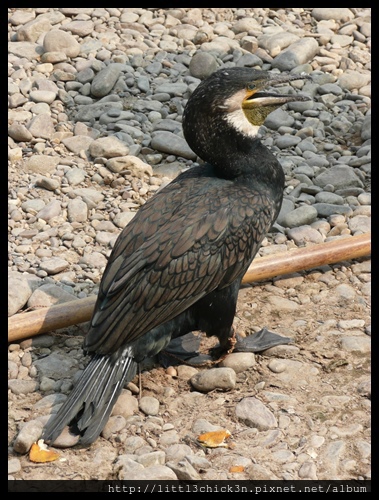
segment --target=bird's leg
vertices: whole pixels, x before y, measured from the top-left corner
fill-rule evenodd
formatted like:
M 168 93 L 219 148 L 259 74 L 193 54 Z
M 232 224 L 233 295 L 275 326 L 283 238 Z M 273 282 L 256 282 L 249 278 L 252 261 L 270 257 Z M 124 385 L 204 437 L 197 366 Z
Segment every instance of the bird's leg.
M 199 338 L 190 333 L 186 335 L 186 342 L 193 352 L 185 351 L 180 341 L 184 338 L 175 339 L 175 348 L 170 350 L 170 346 L 159 354 L 160 362 L 165 366 L 169 366 L 169 362 L 166 358 L 170 358 L 181 362 L 179 363 L 197 367 L 211 367 L 221 362 L 226 356 L 232 352 L 237 341 L 234 328 L 230 328 L 228 336 L 225 336 L 222 343 L 220 343 L 215 347 L 210 350 L 210 356 L 205 354 L 200 355 L 196 352 L 200 346 Z
M 234 327 L 232 326 L 227 337 L 222 340 L 219 345 L 212 349 L 211 350 L 212 356 L 216 358 L 215 360 L 212 360 L 212 364 L 217 364 L 221 362 L 228 354 L 232 353 L 235 347 L 237 340 L 236 333 Z
M 199 355 L 200 341 L 199 337 L 190 332 L 184 336 L 174 339 L 167 348 L 158 355 L 160 363 L 167 368 L 174 360 L 183 364 L 199 367 L 216 365 L 222 361 L 226 356 L 232 352 L 260 352 L 274 346 L 287 344 L 292 342 L 291 338 L 282 336 L 270 331 L 265 327 L 253 334 L 243 337 L 237 334 L 232 326 L 227 335 L 221 337 L 221 342 L 216 346 L 210 350 L 211 356 L 205 354 Z
M 138 400 L 140 400 L 142 396 L 142 387 L 141 370 L 141 366 L 139 362 L 138 365 L 138 375 L 139 387 L 139 391 Z

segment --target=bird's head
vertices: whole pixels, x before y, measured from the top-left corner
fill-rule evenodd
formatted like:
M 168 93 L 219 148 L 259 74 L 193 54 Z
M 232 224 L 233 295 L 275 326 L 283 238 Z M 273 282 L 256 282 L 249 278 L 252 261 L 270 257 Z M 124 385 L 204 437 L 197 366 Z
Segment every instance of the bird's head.
M 310 76 L 305 74 L 274 74 L 265 72 L 265 74 L 254 79 L 248 83 L 240 95 L 242 98 L 242 109 L 249 122 L 253 125 L 259 126 L 263 124 L 267 116 L 273 111 L 284 104 L 295 101 L 306 101 L 311 99 L 308 96 L 299 94 L 283 94 L 267 91 L 268 88 L 278 85 L 296 80 L 306 79 L 310 79 Z
M 215 143 L 223 141 L 227 137 L 242 138 L 254 138 L 268 115 L 277 108 L 289 102 L 311 100 L 308 96 L 295 93 L 291 94 L 283 94 L 271 91 L 271 87 L 297 80 L 311 79 L 310 75 L 302 74 L 279 74 L 242 67 L 234 67 L 219 70 L 212 74 L 197 87 L 189 99 L 183 115 L 183 129 L 185 137 L 191 148 L 205 161 L 209 161 L 207 151 L 211 146 L 214 157 L 216 149 Z

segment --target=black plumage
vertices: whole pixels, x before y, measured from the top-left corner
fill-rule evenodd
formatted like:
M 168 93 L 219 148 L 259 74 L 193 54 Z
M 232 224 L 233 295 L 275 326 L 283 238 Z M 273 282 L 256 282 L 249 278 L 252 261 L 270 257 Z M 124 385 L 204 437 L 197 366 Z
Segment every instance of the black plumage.
M 220 351 L 229 347 L 241 279 L 255 256 L 263 239 L 278 215 L 281 206 L 284 186 L 284 173 L 278 161 L 256 136 L 259 127 L 269 113 L 286 102 L 307 99 L 298 95 L 273 94 L 265 90 L 268 86 L 306 77 L 301 75 L 281 76 L 248 68 L 229 68 L 216 72 L 198 86 L 189 99 L 183 115 L 183 131 L 188 144 L 205 163 L 185 171 L 146 202 L 120 234 L 112 251 L 102 279 L 95 308 L 84 343 L 84 350 L 93 356 L 73 390 L 56 415 L 52 416 L 43 433 L 44 440 L 53 443 L 67 424 L 74 434 L 80 435 L 80 442 L 85 445 L 92 443 L 101 432 L 122 389 L 135 376 L 137 363 L 164 350 L 171 340 L 192 331 L 200 330 L 219 339 Z

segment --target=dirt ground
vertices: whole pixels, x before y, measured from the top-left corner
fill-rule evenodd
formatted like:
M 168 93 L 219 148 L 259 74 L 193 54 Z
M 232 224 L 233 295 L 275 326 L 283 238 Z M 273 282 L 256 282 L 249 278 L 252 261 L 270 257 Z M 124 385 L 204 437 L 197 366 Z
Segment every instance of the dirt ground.
M 254 356 L 257 364 L 237 375 L 236 389 L 226 392 L 215 390 L 203 395 L 195 391 L 187 379 L 169 375 L 163 367 L 158 366 L 143 372 L 139 382 L 138 377 L 133 381 L 140 385 L 143 396 L 152 395 L 160 401 L 159 418 L 173 425 L 180 437 L 180 442 L 189 445 L 194 454 L 202 454 L 211 464 L 211 468 L 200 473 L 204 479 L 365 479 L 370 477 L 370 457 L 366 449 L 370 439 L 370 348 L 347 349 L 342 342 L 348 337 L 370 339 L 364 330 L 371 324 L 369 301 L 362 295 L 358 281 L 351 279 L 357 266 L 368 266 L 370 261 L 362 258 L 357 261 L 340 263 L 322 268 L 243 287 L 240 292 L 235 326 L 238 333 L 249 335 L 265 326 L 276 333 L 293 338 L 292 346 L 278 347 Z M 117 457 L 129 453 L 117 432 L 108 439 L 101 437 L 88 449 L 60 449 L 61 460 L 43 464 L 32 463 L 28 457 L 11 452 L 10 458 L 17 456 L 21 463 L 21 471 L 13 475 L 20 479 L 118 479 Z M 234 407 L 243 399 L 250 396 L 257 397 L 273 412 L 279 423 L 277 429 L 262 431 L 249 427 L 237 420 Z M 27 395 L 10 395 L 9 443 L 13 440 L 20 422 L 34 418 L 44 413 L 32 411 L 33 405 L 43 396 L 37 391 Z M 197 443 L 193 424 L 200 418 L 212 424 L 230 430 L 229 448 L 202 449 Z M 155 442 L 158 450 L 164 448 L 159 445 L 162 427 L 151 425 L 155 420 L 139 411 L 139 422 L 132 417 L 124 432 Z M 357 292 L 353 300 L 338 294 L 335 287 L 348 282 Z M 273 371 L 273 360 L 285 360 L 289 364 L 284 371 Z M 232 466 L 242 464 L 241 472 L 230 472 Z M 287 460 L 279 453 L 284 450 L 292 452 Z M 273 301 L 272 296 L 288 300 L 284 303 Z M 302 471 L 307 470 L 305 463 L 310 465 L 309 477 Z M 168 394 L 167 387 L 174 389 Z

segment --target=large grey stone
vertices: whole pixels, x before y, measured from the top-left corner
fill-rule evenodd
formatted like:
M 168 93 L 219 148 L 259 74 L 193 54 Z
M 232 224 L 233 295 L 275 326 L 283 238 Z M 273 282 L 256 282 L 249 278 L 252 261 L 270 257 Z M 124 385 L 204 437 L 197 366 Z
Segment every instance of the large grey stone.
M 312 11 L 312 15 L 317 21 L 326 20 L 334 20 L 339 21 L 346 22 L 354 18 L 353 12 L 348 8 L 335 8 L 329 7 L 327 8 L 314 8 Z
M 63 52 L 68 56 L 73 58 L 79 55 L 80 49 L 80 45 L 72 34 L 66 32 L 58 29 L 54 29 L 45 34 L 43 45 L 45 52 Z
M 33 291 L 30 283 L 27 279 L 25 275 L 17 272 L 9 272 L 8 275 L 8 316 L 12 316 L 26 304 Z
M 64 378 L 71 378 L 75 371 L 75 367 L 77 366 L 77 362 L 68 356 L 62 354 L 53 352 L 53 353 L 43 358 L 37 360 L 33 363 L 37 368 L 40 375 L 51 378 L 55 380 L 60 380 Z
M 313 206 L 307 205 L 303 205 L 290 212 L 288 212 L 285 216 L 281 218 L 281 223 L 283 226 L 291 228 L 301 226 L 306 224 L 310 224 L 316 220 L 317 216 L 317 210 Z
M 178 136 L 170 132 L 166 131 L 160 131 L 155 133 L 152 139 L 151 143 L 151 147 L 159 151 L 169 154 L 171 154 L 185 158 L 195 160 L 197 155 L 191 150 L 184 138 Z
M 59 161 L 59 156 L 34 155 L 26 160 L 24 164 L 24 168 L 26 172 L 36 173 L 41 174 L 49 174 L 54 172 Z
M 48 32 L 51 28 L 51 25 L 48 19 L 40 16 L 32 20 L 20 27 L 17 31 L 17 39 L 20 41 L 25 41 L 36 42 L 41 34 Z
M 272 63 L 272 66 L 281 70 L 282 71 L 289 71 L 300 65 L 307 63 L 315 57 L 319 49 L 317 41 L 313 38 L 309 37 L 305 37 L 292 44 L 275 57 Z
M 335 189 L 344 188 L 351 186 L 357 186 L 363 188 L 363 183 L 357 175 L 352 167 L 344 165 L 336 165 L 325 171 L 319 175 L 314 179 L 314 184 L 321 187 L 325 187 L 327 184 L 331 184 Z
M 218 67 L 217 62 L 213 55 L 206 52 L 198 51 L 192 58 L 189 67 L 190 74 L 194 77 L 202 80 L 206 78 L 215 71 Z
M 248 397 L 241 400 L 236 406 L 235 411 L 237 419 L 241 421 L 246 425 L 250 427 L 256 427 L 258 430 L 263 431 L 276 428 L 278 424 L 277 420 L 272 412 L 259 400 L 253 397 Z
M 103 69 L 93 78 L 91 86 L 91 94 L 97 97 L 102 97 L 108 94 L 111 90 L 117 81 L 121 73 L 122 64 L 117 63 L 109 64 L 109 65 Z
M 223 368 L 214 368 L 207 370 L 201 371 L 192 376 L 190 380 L 194 388 L 200 391 L 204 392 L 208 392 L 215 389 L 221 389 L 225 390 L 234 389 L 236 382 L 236 374 L 234 370 L 230 368 L 225 367 Z

